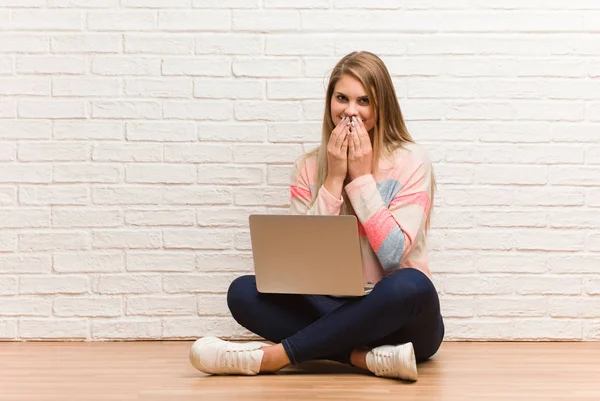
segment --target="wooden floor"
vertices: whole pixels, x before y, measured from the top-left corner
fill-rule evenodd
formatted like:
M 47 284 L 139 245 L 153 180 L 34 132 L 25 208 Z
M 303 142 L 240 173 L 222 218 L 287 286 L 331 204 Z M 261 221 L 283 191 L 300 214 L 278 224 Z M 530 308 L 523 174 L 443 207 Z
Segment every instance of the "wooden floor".
M 194 401 L 233 400 L 458 400 L 600 400 L 600 343 L 444 343 L 434 359 L 419 365 L 419 381 L 411 384 L 391 379 L 379 378 L 339 364 L 326 362 L 313 362 L 286 369 L 278 374 L 242 377 L 206 376 L 194 369 L 187 360 L 191 342 L 37 343 L 0 343 L 0 400 L 76 401 L 113 400 L 117 401 L 144 400 Z

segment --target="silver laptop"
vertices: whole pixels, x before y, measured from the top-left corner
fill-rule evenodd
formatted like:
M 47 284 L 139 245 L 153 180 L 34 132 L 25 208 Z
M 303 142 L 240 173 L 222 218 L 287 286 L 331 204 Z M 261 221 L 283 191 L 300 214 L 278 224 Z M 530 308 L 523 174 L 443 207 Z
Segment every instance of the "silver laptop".
M 361 296 L 369 292 L 363 281 L 362 263 L 357 220 L 355 216 L 347 215 L 333 216 L 283 215 L 268 215 L 254 214 L 249 216 L 249 223 L 257 287 L 258 291 L 264 293 L 280 293 L 349 296 Z

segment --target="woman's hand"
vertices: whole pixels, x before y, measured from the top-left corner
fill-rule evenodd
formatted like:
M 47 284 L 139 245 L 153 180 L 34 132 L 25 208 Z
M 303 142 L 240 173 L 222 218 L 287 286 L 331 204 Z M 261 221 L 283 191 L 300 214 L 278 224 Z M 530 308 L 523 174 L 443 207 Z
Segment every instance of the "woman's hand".
M 353 130 L 348 137 L 348 175 L 351 181 L 363 175 L 372 174 L 372 148 L 369 135 L 363 124 L 362 120 L 353 117 L 354 126 Z
M 343 182 L 347 174 L 348 168 L 348 144 L 349 140 L 348 133 L 348 118 L 344 117 L 333 130 L 330 137 L 327 147 L 328 173 L 328 178 Z

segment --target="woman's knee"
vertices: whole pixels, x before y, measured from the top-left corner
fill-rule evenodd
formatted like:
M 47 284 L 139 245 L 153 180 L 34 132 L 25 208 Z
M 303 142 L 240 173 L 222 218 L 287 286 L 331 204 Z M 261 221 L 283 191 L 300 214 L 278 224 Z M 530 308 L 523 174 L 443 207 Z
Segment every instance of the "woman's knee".
M 230 285 L 227 294 L 227 302 L 229 309 L 234 317 L 239 309 L 248 303 L 249 298 L 256 293 L 256 283 L 254 274 L 237 277 Z
M 380 283 L 385 285 L 385 289 L 388 294 L 389 301 L 394 304 L 399 303 L 403 303 L 408 300 L 416 302 L 423 306 L 430 303 L 438 303 L 438 295 L 434 285 L 428 277 L 421 271 L 411 268 L 403 268 L 389 275 Z

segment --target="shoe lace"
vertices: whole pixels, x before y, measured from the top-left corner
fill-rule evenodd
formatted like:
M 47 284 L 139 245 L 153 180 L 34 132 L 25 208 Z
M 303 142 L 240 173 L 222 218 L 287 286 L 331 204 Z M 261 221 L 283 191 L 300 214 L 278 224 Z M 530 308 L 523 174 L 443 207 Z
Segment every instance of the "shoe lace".
M 235 372 L 240 370 L 245 371 L 249 371 L 250 369 L 252 359 L 251 354 L 254 350 L 246 349 L 242 349 L 227 347 L 220 355 L 220 366 L 225 367 L 228 371 Z
M 382 374 L 393 370 L 392 361 L 392 353 L 388 351 L 374 350 L 373 354 L 375 358 L 375 369 L 377 370 L 377 374 Z

